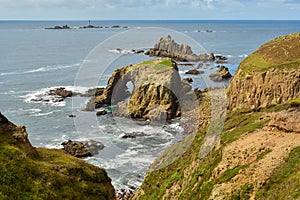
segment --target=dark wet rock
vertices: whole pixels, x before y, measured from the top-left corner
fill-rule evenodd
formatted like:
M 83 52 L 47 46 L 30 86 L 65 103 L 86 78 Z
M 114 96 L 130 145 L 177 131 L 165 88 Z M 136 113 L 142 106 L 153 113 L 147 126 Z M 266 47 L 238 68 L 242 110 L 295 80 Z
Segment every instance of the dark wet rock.
M 178 65 L 183 66 L 194 66 L 194 64 L 192 63 L 184 63 L 181 62 L 177 63 Z
M 73 114 L 72 114 L 67 117 L 74 118 L 77 116 Z
M 83 29 L 87 29 L 100 28 L 104 28 L 101 26 L 96 26 L 89 24 L 89 25 L 81 27 L 79 28 Z
M 216 61 L 214 61 L 218 64 L 228 63 L 226 62 L 228 62 L 228 58 L 224 56 L 220 55 L 216 55 L 215 58 Z
M 126 139 L 130 138 L 134 138 L 139 137 L 146 136 L 146 134 L 142 132 L 133 132 L 131 133 L 125 133 L 121 135 L 121 138 Z
M 89 97 L 102 95 L 104 91 L 105 88 L 97 88 L 93 89 L 89 89 L 85 94 L 80 94 L 80 96 L 85 97 Z
M 204 74 L 204 71 L 200 71 L 196 69 L 191 69 L 193 70 L 190 70 L 186 72 L 185 73 L 185 74 L 189 74 L 194 75 Z
M 193 79 L 191 78 L 185 78 L 182 80 L 188 83 L 192 83 L 193 81 Z
M 78 157 L 85 157 L 92 156 L 91 152 L 88 149 L 83 142 L 79 142 L 70 140 L 66 142 L 64 142 L 60 145 L 63 145 L 63 150 L 67 153 L 73 156 Z
M 219 66 L 217 71 L 209 75 L 210 79 L 214 81 L 224 81 L 230 79 L 232 76 L 229 71 L 227 67 L 223 66 Z
M 111 26 L 111 28 L 120 28 L 122 27 L 118 25 L 115 25 Z
M 106 115 L 108 112 L 105 110 L 99 110 L 101 111 L 97 111 L 96 114 L 98 116 Z
M 55 30 L 60 29 L 69 29 L 71 28 L 67 25 L 62 25 L 64 26 L 60 26 L 48 27 L 44 29 L 57 29 Z
M 56 88 L 52 90 L 51 90 L 47 93 L 50 95 L 56 95 L 64 99 L 64 98 L 71 97 L 72 97 L 73 93 L 72 91 L 67 90 L 63 87 L 59 87 L 61 88 Z M 60 100 L 62 99 L 57 99 L 58 102 L 62 101 Z
M 65 152 L 73 156 L 81 158 L 83 157 L 87 157 L 95 155 L 99 153 L 99 150 L 102 150 L 104 147 L 104 145 L 100 142 L 92 140 L 83 142 L 77 141 L 68 140 L 68 141 L 62 143 L 63 149 Z

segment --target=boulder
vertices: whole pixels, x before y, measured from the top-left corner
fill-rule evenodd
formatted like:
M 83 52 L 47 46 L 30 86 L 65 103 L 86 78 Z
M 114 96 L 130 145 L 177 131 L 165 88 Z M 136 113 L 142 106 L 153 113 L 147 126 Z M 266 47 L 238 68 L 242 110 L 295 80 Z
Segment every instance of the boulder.
M 101 150 L 105 147 L 104 146 L 101 142 L 99 142 L 92 140 L 83 142 L 77 141 L 68 140 L 68 141 L 62 143 L 63 149 L 65 152 L 75 157 L 79 157 L 79 158 L 91 156 L 95 155 L 99 153 L 99 150 Z
M 63 87 L 59 87 L 61 88 L 56 88 L 54 89 L 49 91 L 48 94 L 51 95 L 56 95 L 64 99 L 64 98 L 71 97 L 72 97 L 73 93 L 72 91 L 67 90 Z
M 184 78 L 183 81 L 188 83 L 192 83 L 193 81 L 193 79 L 191 78 Z
M 98 116 L 106 115 L 108 112 L 105 110 L 99 110 L 101 111 L 97 111 L 96 114 Z
M 224 81 L 230 79 L 232 76 L 229 71 L 227 67 L 223 66 L 219 66 L 217 71 L 209 75 L 210 79 L 214 81 Z

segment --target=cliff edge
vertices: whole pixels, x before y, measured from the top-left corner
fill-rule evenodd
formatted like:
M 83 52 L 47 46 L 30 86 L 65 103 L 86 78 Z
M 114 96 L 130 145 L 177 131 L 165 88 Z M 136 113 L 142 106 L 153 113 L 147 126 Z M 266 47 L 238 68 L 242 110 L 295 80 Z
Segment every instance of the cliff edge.
M 240 65 L 236 74 L 230 83 L 227 94 L 229 99 L 228 106 L 229 109 L 240 108 L 253 108 L 264 107 L 268 105 L 284 103 L 300 96 L 300 32 L 280 37 L 263 45 L 256 51 L 247 57 Z
M 0 112 L 0 199 L 101 199 L 105 200 L 110 199 L 115 199 L 115 191 L 108 176 L 104 169 L 99 168 L 89 164 L 84 161 L 71 156 L 65 153 L 61 150 L 56 149 L 34 148 L 30 143 L 28 139 L 28 135 L 24 126 L 17 126 L 12 123 L 4 116 Z

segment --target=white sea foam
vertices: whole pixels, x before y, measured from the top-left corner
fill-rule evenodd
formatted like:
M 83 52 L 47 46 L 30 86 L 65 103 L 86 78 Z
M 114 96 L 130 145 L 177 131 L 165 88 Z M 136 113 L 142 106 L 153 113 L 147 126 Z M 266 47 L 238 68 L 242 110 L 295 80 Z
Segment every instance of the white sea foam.
M 64 106 L 66 105 L 65 101 L 63 101 L 61 97 L 54 95 L 49 95 L 48 91 L 53 90 L 53 89 L 62 87 L 66 89 L 67 90 L 78 93 L 82 93 L 86 92 L 86 91 L 91 88 L 85 87 L 66 86 L 52 86 L 54 87 L 44 88 L 43 88 L 37 91 L 34 91 L 30 93 L 25 95 L 26 96 L 21 96 L 21 98 L 24 98 L 25 102 L 30 103 L 39 103 L 52 106 Z
M 245 54 L 242 54 L 237 57 L 244 58 L 245 58 L 249 55 Z
M 81 65 L 81 61 L 80 63 L 77 63 L 69 65 L 51 65 L 43 67 L 40 67 L 38 68 L 25 71 L 20 71 L 8 72 L 0 73 L 0 76 L 13 75 L 27 74 L 43 72 L 55 71 L 58 70 L 70 68 L 77 67 Z

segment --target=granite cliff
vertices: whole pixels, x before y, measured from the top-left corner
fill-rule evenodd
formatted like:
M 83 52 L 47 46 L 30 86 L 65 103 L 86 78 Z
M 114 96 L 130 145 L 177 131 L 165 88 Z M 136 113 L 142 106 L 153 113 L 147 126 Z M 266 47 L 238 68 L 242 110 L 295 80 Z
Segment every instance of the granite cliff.
M 186 136 L 184 140 L 169 147 L 151 166 L 142 185 L 137 191 L 132 199 L 138 200 L 143 199 L 209 199 L 213 200 L 234 199 L 299 199 L 300 177 L 300 160 L 299 156 L 300 152 L 299 115 L 300 117 L 299 71 L 300 67 L 299 62 L 300 34 L 296 33 L 276 39 L 264 45 L 242 62 L 237 73 L 231 82 L 227 90 L 228 98 L 228 109 L 221 135 L 213 149 L 205 157 L 201 156 L 202 146 L 206 138 L 209 138 L 209 123 L 199 123 L 199 130 L 196 134 Z M 202 106 L 202 112 L 207 112 L 212 104 L 206 100 L 206 106 Z M 209 98 L 206 94 L 200 93 L 200 99 Z M 209 118 L 206 114 L 205 121 Z
M 16 126 L 0 113 L 0 199 L 101 199 L 105 200 L 110 199 L 115 199 L 115 191 L 108 176 L 104 169 L 99 168 L 89 164 L 84 161 L 71 156 L 65 153 L 61 150 L 55 149 L 36 148 L 31 145 L 28 139 L 28 135 L 24 126 Z
M 286 36 L 280 37 L 263 45 L 256 51 L 247 57 L 240 65 L 236 74 L 232 80 L 228 90 L 229 109 L 240 108 L 253 108 L 264 107 L 268 105 L 284 103 L 300 96 L 300 32 Z
M 100 93 L 88 103 L 87 107 L 92 111 L 93 107 L 98 108 L 113 105 L 118 105 L 114 113 L 115 115 L 135 118 L 139 118 L 155 120 L 166 120 L 175 118 L 181 116 L 180 104 L 181 98 L 192 88 L 188 87 L 183 87 L 187 84 L 183 84 L 179 75 L 176 63 L 170 59 L 160 59 L 156 60 L 151 60 L 121 68 L 114 71 L 108 82 L 107 87 Z

